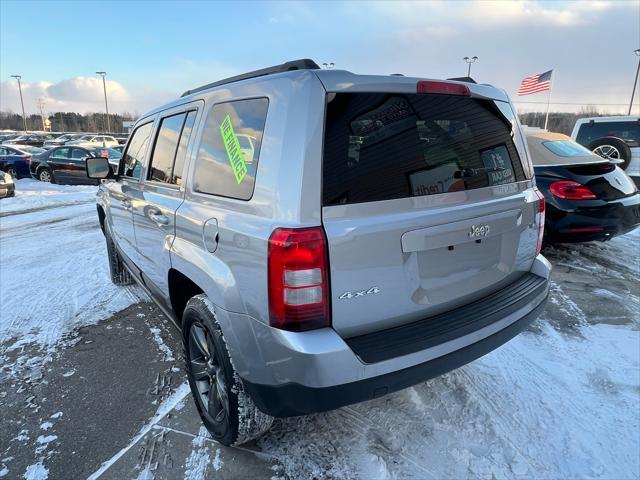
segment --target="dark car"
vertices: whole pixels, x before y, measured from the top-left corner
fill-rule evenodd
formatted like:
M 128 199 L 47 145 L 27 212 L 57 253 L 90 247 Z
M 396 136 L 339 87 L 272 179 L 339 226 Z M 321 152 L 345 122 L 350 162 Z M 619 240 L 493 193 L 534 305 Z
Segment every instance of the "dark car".
M 20 144 L 41 147 L 45 141 L 54 139 L 54 136 L 50 134 L 25 134 L 11 139 L 4 142 L 6 144 Z
M 15 193 L 15 185 L 12 177 L 4 172 L 0 171 L 0 198 L 14 197 Z
M 526 132 L 528 145 L 531 152 L 537 186 L 543 194 L 547 204 L 544 238 L 546 244 L 583 242 L 596 240 L 604 241 L 632 230 L 640 224 L 640 195 L 633 180 L 614 162 L 594 154 L 565 135 L 540 131 Z
M 11 133 L 3 133 L 5 134 L 0 134 L 0 143 L 4 143 L 17 137 L 21 136 L 21 134 Z
M 14 179 L 19 178 L 29 177 L 30 175 L 29 165 L 31 160 L 31 155 L 14 147 L 6 145 L 0 145 L 0 169 L 8 174 Z
M 96 185 L 100 182 L 88 178 L 86 172 L 85 159 L 94 155 L 92 149 L 74 146 L 63 146 L 53 148 L 31 159 L 30 172 L 33 177 L 41 181 L 64 184 L 73 184 Z
M 79 139 L 81 137 L 85 134 L 69 134 L 67 133 L 45 141 L 43 145 L 45 147 L 49 147 L 60 146 L 65 145 L 66 142 Z

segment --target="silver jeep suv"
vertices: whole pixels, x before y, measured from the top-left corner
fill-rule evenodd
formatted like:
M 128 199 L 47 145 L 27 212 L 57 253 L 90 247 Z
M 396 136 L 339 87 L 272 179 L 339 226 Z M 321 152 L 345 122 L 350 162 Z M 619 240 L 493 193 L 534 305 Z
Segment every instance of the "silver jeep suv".
M 502 345 L 529 325 L 541 313 L 547 297 L 550 265 L 540 253 L 544 221 L 544 199 L 535 187 L 531 163 L 517 119 L 505 93 L 489 85 L 393 76 L 356 75 L 346 71 L 320 70 L 311 60 L 300 60 L 227 79 L 186 92 L 178 100 L 144 115 L 136 124 L 116 173 L 104 158 L 87 159 L 88 176 L 105 179 L 98 192 L 98 217 L 106 238 L 112 280 L 117 284 L 139 283 L 183 332 L 188 379 L 202 420 L 213 436 L 225 445 L 239 444 L 266 432 L 274 418 L 329 410 L 395 392 L 463 365 Z

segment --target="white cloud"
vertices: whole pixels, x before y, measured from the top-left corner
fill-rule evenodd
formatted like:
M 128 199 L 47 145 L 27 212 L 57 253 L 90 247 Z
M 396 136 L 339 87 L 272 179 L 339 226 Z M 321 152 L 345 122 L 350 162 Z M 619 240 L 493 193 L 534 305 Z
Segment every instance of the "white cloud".
M 22 91 L 26 113 L 36 113 L 38 99 L 44 100 L 46 112 L 68 111 L 85 112 L 102 112 L 104 108 L 104 97 L 102 79 L 90 77 L 75 77 L 55 83 L 46 81 L 32 82 L 22 82 Z M 124 86 L 114 80 L 107 80 L 106 86 L 108 101 L 114 113 L 129 109 L 130 97 Z M 17 112 L 21 110 L 18 86 L 14 79 L 5 81 L 0 84 L 0 109 L 4 111 L 10 110 Z
M 471 0 L 458 2 L 435 0 L 426 2 L 411 1 L 389 2 L 375 2 L 370 4 L 371 8 L 383 14 L 389 19 L 411 26 L 437 26 L 441 29 L 445 23 L 463 33 L 466 27 L 471 26 L 481 29 L 491 29 L 501 25 L 517 26 L 522 25 L 535 25 L 565 27 L 571 27 L 590 23 L 593 14 L 610 8 L 615 5 L 608 1 L 552 2 L 544 2 L 532 0 L 507 1 L 495 0 Z
M 103 96 L 103 84 L 101 78 L 93 77 L 74 77 L 76 78 L 66 79 L 54 84 L 48 85 L 47 90 L 48 96 L 60 101 L 81 102 L 91 103 Z M 122 85 L 115 81 L 106 79 L 106 89 L 108 98 L 116 102 L 126 101 L 128 98 L 128 93 Z

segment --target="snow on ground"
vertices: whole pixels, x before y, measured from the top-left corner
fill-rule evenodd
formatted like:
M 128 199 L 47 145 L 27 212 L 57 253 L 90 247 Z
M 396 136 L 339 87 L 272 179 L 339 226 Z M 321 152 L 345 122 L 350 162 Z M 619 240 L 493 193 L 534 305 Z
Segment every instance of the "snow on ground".
M 17 184 L 17 198 L 0 200 L 0 303 L 2 307 L 0 314 L 0 343 L 15 339 L 14 347 L 34 342 L 43 347 L 51 347 L 67 333 L 80 326 L 96 322 L 140 300 L 141 290 L 116 288 L 109 281 L 109 272 L 103 237 L 99 227 L 94 203 L 96 187 L 61 186 L 29 180 L 19 180 Z M 26 213 L 15 213 L 19 210 Z
M 0 217 L 15 213 L 57 206 L 80 204 L 94 201 L 97 190 L 97 186 L 72 186 L 43 183 L 33 179 L 20 179 L 15 182 L 16 188 L 16 193 L 15 197 L 4 199 L 0 202 Z

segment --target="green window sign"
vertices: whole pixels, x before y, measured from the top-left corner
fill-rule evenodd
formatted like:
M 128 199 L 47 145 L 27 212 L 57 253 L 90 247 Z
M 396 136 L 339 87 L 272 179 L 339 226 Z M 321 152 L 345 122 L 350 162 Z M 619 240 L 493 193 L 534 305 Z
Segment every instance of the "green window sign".
M 220 126 L 220 131 L 229 161 L 233 171 L 237 184 L 241 183 L 248 172 L 239 143 L 233 128 L 230 116 L 227 114 Z

